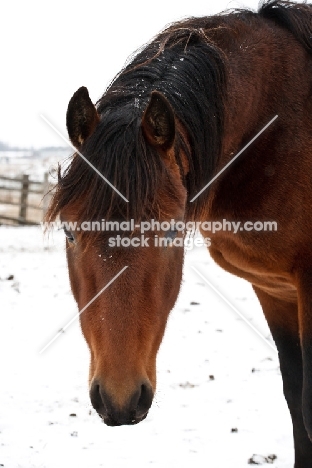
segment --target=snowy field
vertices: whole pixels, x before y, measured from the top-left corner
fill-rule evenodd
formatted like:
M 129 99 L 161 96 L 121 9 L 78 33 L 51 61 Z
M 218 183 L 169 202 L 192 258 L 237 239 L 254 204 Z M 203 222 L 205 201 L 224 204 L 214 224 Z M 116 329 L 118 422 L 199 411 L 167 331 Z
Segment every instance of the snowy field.
M 65 259 L 63 233 L 57 232 L 48 239 L 44 239 L 40 228 L 0 228 L 0 301 L 0 377 L 1 381 L 0 466 L 7 468 L 124 468 L 128 467 L 183 468 L 241 468 L 256 464 L 281 468 L 291 468 L 293 464 L 293 447 L 291 422 L 282 392 L 282 386 L 276 353 L 191 269 L 192 264 L 269 340 L 269 333 L 258 303 L 248 284 L 223 272 L 214 264 L 205 250 L 197 248 L 187 253 L 183 286 L 176 306 L 171 315 L 158 360 L 158 389 L 152 408 L 147 419 L 137 426 L 109 428 L 103 424 L 91 406 L 88 395 L 88 350 L 76 321 L 47 351 L 40 355 L 39 350 L 76 314 L 76 306 L 70 292 Z

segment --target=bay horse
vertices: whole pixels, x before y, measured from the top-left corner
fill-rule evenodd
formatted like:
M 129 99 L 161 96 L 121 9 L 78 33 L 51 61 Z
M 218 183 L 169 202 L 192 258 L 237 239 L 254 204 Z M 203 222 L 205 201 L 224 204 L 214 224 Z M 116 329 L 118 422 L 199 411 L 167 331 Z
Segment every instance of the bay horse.
M 251 282 L 262 307 L 278 350 L 284 391 L 293 423 L 296 468 L 312 467 L 312 229 L 312 107 L 312 5 L 280 0 L 270 0 L 263 3 L 257 12 L 237 10 L 209 17 L 192 18 L 172 24 L 135 54 L 111 83 L 96 105 L 92 104 L 87 89 L 83 86 L 71 98 L 67 112 L 67 126 L 69 137 L 76 151 L 66 171 L 59 170 L 59 178 L 47 218 L 52 221 L 59 215 L 62 222 L 96 220 L 136 222 L 128 238 L 135 236 L 142 221 L 181 222 L 275 220 L 278 226 L 278 232 L 217 231 L 211 238 L 210 255 L 222 268 Z M 78 228 L 65 229 L 69 273 L 72 291 L 80 310 L 90 303 L 80 317 L 82 331 L 90 349 L 90 396 L 92 404 L 107 425 L 137 424 L 145 418 L 151 405 L 156 386 L 156 357 L 164 332 L 168 316 L 175 303 L 180 288 L 184 255 L 183 242 L 168 248 L 154 245 L 133 247 L 110 246 L 111 233 L 105 231 L 87 232 Z M 276 114 L 278 118 L 205 190 L 201 191 Z M 169 231 L 157 231 L 158 237 L 184 240 L 185 232 L 172 227 Z M 126 266 L 128 267 L 101 295 L 97 293 Z

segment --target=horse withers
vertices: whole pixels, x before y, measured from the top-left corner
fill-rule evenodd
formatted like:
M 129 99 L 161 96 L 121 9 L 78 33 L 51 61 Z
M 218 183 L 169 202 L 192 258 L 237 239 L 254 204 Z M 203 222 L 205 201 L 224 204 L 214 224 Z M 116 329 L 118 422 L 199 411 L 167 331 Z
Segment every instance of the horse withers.
M 312 254 L 311 238 L 312 162 L 311 136 L 312 132 L 312 6 L 285 1 L 271 0 L 262 5 L 257 13 L 241 10 L 205 18 L 193 18 L 176 23 L 164 30 L 134 57 L 116 77 L 94 107 L 85 88 L 80 88 L 71 99 L 67 113 L 67 125 L 69 136 L 77 151 L 65 173 L 59 172 L 59 180 L 47 218 L 53 220 L 58 214 L 63 222 L 106 221 L 134 223 L 127 240 L 137 238 L 139 223 L 155 220 L 160 223 L 181 222 L 272 220 L 278 224 L 278 232 L 217 231 L 211 238 L 210 252 L 215 261 L 228 271 L 249 281 L 257 294 L 278 349 L 285 395 L 293 421 L 296 468 L 310 468 L 312 457 Z M 183 232 L 173 226 L 167 231 L 149 231 L 150 240 L 169 238 L 182 241 L 168 247 L 156 245 L 110 245 L 111 233 L 103 231 L 87 232 L 78 228 L 66 231 L 68 266 L 72 291 L 81 311 L 91 301 L 81 316 L 81 327 L 91 352 L 90 379 L 90 396 L 93 405 L 107 425 L 136 424 L 145 418 L 151 405 L 156 386 L 156 357 L 164 332 L 168 316 L 176 300 L 181 282 L 183 259 Z M 276 114 L 278 118 L 206 190 L 201 191 Z M 100 296 L 96 294 L 113 279 L 117 278 Z M 113 234 L 125 240 L 125 232 L 120 230 Z

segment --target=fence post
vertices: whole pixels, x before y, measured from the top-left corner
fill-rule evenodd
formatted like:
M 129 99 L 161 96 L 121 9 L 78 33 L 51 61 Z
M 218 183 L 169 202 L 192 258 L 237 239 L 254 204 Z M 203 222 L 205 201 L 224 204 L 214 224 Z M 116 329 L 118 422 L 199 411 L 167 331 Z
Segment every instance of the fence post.
M 51 194 L 49 192 L 50 188 L 49 179 L 49 175 L 47 171 L 45 174 L 44 172 L 44 179 L 42 188 L 43 198 L 42 207 L 43 205 L 43 219 L 45 218 L 50 202 L 51 198 Z
M 29 175 L 25 174 L 24 174 L 22 178 L 21 194 L 20 201 L 19 223 L 19 224 L 23 224 L 27 219 L 27 204 L 29 185 Z

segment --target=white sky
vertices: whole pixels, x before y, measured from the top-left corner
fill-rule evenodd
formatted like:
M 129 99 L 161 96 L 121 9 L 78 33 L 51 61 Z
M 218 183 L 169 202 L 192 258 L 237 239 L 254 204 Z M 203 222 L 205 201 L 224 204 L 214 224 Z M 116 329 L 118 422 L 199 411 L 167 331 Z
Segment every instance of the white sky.
M 162 29 L 167 23 L 189 16 L 201 16 L 214 14 L 227 8 L 246 7 L 257 9 L 258 0 L 244 0 L 240 2 L 227 0 L 160 0 L 153 2 L 142 0 L 115 1 L 77 0 L 57 0 L 46 2 L 35 0 L 2 2 L 0 34 L 1 47 L 0 128 L 0 140 L 12 145 L 37 147 L 54 145 L 63 147 L 64 143 L 40 117 L 41 113 L 52 122 L 62 133 L 66 136 L 65 117 L 68 102 L 73 93 L 82 85 L 87 86 L 92 100 L 96 101 L 102 94 L 109 82 L 121 68 L 130 54 Z

